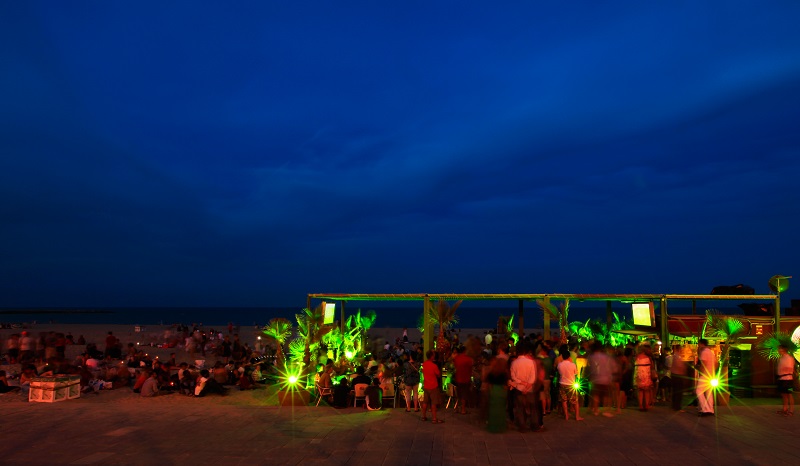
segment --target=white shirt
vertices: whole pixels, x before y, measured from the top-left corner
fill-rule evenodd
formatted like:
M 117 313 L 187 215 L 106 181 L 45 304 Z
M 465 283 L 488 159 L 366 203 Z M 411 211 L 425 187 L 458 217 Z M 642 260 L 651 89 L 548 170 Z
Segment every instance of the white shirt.
M 510 370 L 511 384 L 512 387 L 523 393 L 529 393 L 533 390 L 533 386 L 536 381 L 536 362 L 528 356 L 523 355 L 517 358 L 512 362 Z
M 557 368 L 559 375 L 559 384 L 564 385 L 570 385 L 570 386 L 574 384 L 577 376 L 577 366 L 571 360 L 567 359 L 558 364 Z

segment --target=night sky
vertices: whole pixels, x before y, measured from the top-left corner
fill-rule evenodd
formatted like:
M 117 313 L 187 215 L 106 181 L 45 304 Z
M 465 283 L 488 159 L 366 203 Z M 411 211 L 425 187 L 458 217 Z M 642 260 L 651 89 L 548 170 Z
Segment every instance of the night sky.
M 75 306 L 304 306 L 306 293 L 541 293 L 707 293 L 716 285 L 746 284 L 765 294 L 769 277 L 778 274 L 797 276 L 784 301 L 800 295 L 800 26 L 799 1 L 767 2 L 548 2 L 209 2 L 2 2 L 0 13 L 0 307 Z

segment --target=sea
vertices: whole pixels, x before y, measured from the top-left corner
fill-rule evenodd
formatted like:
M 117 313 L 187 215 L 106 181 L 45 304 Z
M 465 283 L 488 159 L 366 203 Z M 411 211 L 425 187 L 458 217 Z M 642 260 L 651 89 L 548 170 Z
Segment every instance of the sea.
M 302 307 L 273 306 L 269 307 L 118 307 L 96 308 L 30 308 L 0 309 L 0 325 L 25 323 L 54 324 L 162 325 L 183 324 L 201 324 L 205 326 L 223 326 L 229 323 L 242 326 L 265 326 L 271 318 L 283 317 L 294 323 L 296 314 L 302 312 Z M 499 321 L 513 317 L 515 327 L 519 319 L 517 302 L 500 302 L 493 306 L 471 306 L 465 301 L 457 311 L 458 321 L 456 327 L 477 329 L 482 328 L 496 328 Z M 422 317 L 422 305 L 416 306 L 406 304 L 402 306 L 366 306 L 361 303 L 346 303 L 345 316 L 370 310 L 376 311 L 375 328 L 415 328 Z M 606 306 L 576 304 L 570 306 L 569 321 L 585 321 L 592 318 L 606 319 Z M 526 302 L 524 309 L 525 328 L 543 328 L 543 314 L 536 304 Z M 611 309 L 623 320 L 633 317 L 630 304 L 614 303 Z M 670 305 L 669 314 L 691 314 L 691 308 Z M 726 314 L 742 314 L 741 308 L 715 308 Z M 701 315 L 705 315 L 705 309 L 698 305 L 696 312 Z M 340 310 L 337 303 L 336 318 L 339 317 Z

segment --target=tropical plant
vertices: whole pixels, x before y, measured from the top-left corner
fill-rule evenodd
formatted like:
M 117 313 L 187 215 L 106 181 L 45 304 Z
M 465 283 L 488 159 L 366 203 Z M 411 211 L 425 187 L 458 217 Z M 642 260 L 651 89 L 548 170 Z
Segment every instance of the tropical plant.
M 563 303 L 559 306 L 556 306 L 549 302 L 545 302 L 544 300 L 535 300 L 541 309 L 549 314 L 552 318 L 558 322 L 560 330 L 560 343 L 567 343 L 568 320 L 569 306 L 569 299 L 565 299 Z
M 450 344 L 445 336 L 446 331 L 459 322 L 459 318 L 456 313 L 463 300 L 459 300 L 452 305 L 443 300 L 439 300 L 436 304 L 430 303 L 425 311 L 427 313 L 432 325 L 438 325 L 438 333 L 436 349 L 440 352 L 448 352 Z
M 704 325 L 703 334 L 713 338 L 718 338 L 724 340 L 724 345 L 720 359 L 720 370 L 723 374 L 727 373 L 726 369 L 728 365 L 730 352 L 730 347 L 738 343 L 740 338 L 746 334 L 744 323 L 737 318 L 720 314 L 718 310 L 711 309 L 706 311 L 706 320 Z
M 519 340 L 519 334 L 516 332 L 514 332 L 513 325 L 514 315 L 513 315 L 508 319 L 507 323 L 507 327 L 506 331 L 507 337 L 508 338 L 512 339 L 514 341 L 514 345 L 516 346 Z
M 304 308 L 300 314 L 296 314 L 295 317 L 298 324 L 297 331 L 298 335 L 302 340 L 303 344 L 301 352 L 296 345 L 291 353 L 296 361 L 302 360 L 306 364 L 310 365 L 311 361 L 318 360 L 320 344 L 324 335 L 333 330 L 334 325 L 324 325 L 324 311 L 321 304 L 312 310 L 308 308 Z
M 764 336 L 757 346 L 759 353 L 767 359 L 776 360 L 780 358 L 780 354 L 778 352 L 778 348 L 782 346 L 786 347 L 788 354 L 795 356 L 800 350 L 800 346 L 794 341 L 788 333 L 782 332 L 774 332 Z
M 263 334 L 267 337 L 272 339 L 277 343 L 276 365 L 279 367 L 283 367 L 284 360 L 283 345 L 291 334 L 292 332 L 292 324 L 288 319 L 282 318 L 272 318 L 269 322 L 262 330 Z
M 588 340 L 595 340 L 605 345 L 619 346 L 627 343 L 633 338 L 628 335 L 617 332 L 620 330 L 632 329 L 633 325 L 630 319 L 622 321 L 616 312 L 612 312 L 613 320 L 610 324 L 605 320 L 597 318 L 588 319 L 586 322 L 574 321 L 568 324 L 569 333 Z
M 356 331 L 358 338 L 358 348 L 353 348 L 359 351 L 364 352 L 366 335 L 369 329 L 373 326 L 377 316 L 375 310 L 369 310 L 362 314 L 361 309 L 358 309 L 356 314 L 347 318 L 346 325 L 347 329 Z

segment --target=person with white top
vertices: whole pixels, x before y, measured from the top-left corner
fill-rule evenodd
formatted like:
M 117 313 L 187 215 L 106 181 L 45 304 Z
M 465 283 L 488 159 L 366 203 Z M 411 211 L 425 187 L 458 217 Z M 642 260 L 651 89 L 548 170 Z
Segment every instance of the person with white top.
M 575 386 L 577 378 L 577 366 L 570 358 L 570 353 L 568 349 L 563 349 L 560 354 L 563 360 L 558 364 L 557 368 L 559 379 L 559 397 L 566 420 L 569 420 L 569 407 L 573 404 L 575 411 L 575 419 L 579 421 L 584 420 L 580 415 L 579 401 L 578 392 Z
M 708 341 L 705 339 L 700 339 L 698 344 L 697 367 L 697 384 L 696 391 L 698 402 L 699 416 L 714 416 L 714 395 L 712 382 L 716 376 L 716 365 L 713 351 L 708 346 Z
M 785 345 L 780 345 L 778 351 L 780 356 L 778 361 L 777 370 L 777 390 L 781 395 L 783 402 L 783 409 L 777 413 L 788 416 L 793 415 L 794 402 L 793 393 L 793 389 L 795 365 L 795 360 L 792 356 L 788 354 L 788 349 Z

